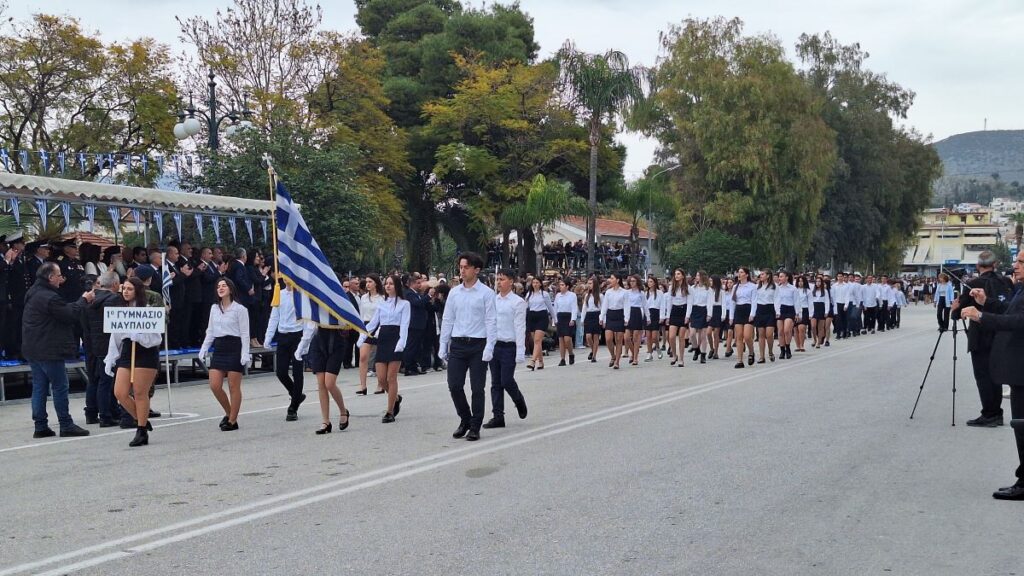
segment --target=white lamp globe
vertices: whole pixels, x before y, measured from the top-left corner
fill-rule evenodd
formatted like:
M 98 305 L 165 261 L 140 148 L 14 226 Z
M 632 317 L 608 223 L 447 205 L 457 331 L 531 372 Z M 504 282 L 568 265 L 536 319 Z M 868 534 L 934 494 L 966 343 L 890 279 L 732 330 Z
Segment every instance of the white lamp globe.
M 183 124 L 186 132 L 189 136 L 194 136 L 198 134 L 201 130 L 201 124 L 198 119 L 194 117 L 186 118 Z
M 179 140 L 183 140 L 188 138 L 188 134 L 184 125 L 184 124 L 180 122 L 174 125 L 173 132 L 174 136 Z
M 229 125 L 225 130 L 225 135 L 230 138 L 234 136 L 239 128 L 235 125 Z

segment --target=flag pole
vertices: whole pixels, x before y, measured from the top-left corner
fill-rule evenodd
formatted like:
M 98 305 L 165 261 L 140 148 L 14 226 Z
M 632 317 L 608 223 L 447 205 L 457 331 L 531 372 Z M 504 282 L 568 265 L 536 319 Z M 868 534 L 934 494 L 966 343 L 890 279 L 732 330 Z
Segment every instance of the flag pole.
M 164 332 L 165 362 L 166 381 L 167 383 L 168 417 L 173 417 L 172 403 L 171 398 L 171 374 L 169 348 L 169 314 L 170 304 L 169 298 L 163 303 L 166 317 L 164 323 Z M 167 271 L 168 264 L 165 251 L 162 258 L 163 272 Z M 161 275 L 161 285 L 163 288 L 163 273 Z
M 273 205 L 271 217 L 272 243 L 272 252 L 274 256 L 274 287 L 271 306 L 276 307 L 280 305 L 280 284 L 279 262 L 277 239 L 276 212 L 276 173 L 272 165 L 269 154 L 264 154 L 263 159 L 266 164 L 267 168 L 269 184 L 270 200 Z M 265 346 L 269 343 L 264 343 Z

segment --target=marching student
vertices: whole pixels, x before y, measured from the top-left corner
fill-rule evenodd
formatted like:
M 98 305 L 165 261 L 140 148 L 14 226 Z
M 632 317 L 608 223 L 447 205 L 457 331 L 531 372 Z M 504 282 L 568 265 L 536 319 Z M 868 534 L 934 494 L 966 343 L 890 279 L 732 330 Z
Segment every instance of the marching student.
M 570 290 L 570 286 L 565 279 L 558 279 L 558 293 L 555 297 L 553 305 L 556 321 L 556 333 L 558 340 L 560 356 L 559 366 L 566 366 L 566 355 L 568 355 L 568 364 L 573 365 L 575 361 L 573 338 L 575 334 L 575 328 L 579 313 L 577 295 Z
M 725 358 L 732 357 L 735 335 L 734 323 L 733 320 L 735 316 L 735 303 L 732 297 L 734 282 L 732 278 L 726 278 L 723 285 L 724 293 L 723 299 L 724 309 L 723 327 L 725 331 Z
M 608 288 L 601 299 L 600 325 L 605 329 L 606 342 L 611 356 L 609 367 L 619 370 L 619 362 L 622 355 L 624 334 L 626 330 L 625 310 L 627 303 L 627 291 L 621 287 L 618 273 L 611 273 L 608 279 Z
M 883 275 L 880 280 L 877 289 L 879 296 L 879 306 L 877 318 L 878 328 L 879 332 L 883 332 L 888 328 L 890 311 L 889 308 L 890 303 L 894 298 L 888 277 Z
M 723 326 L 727 321 L 723 317 L 726 308 L 725 303 L 727 299 L 726 292 L 723 287 L 723 283 L 721 277 L 714 274 L 711 278 L 711 283 L 708 301 L 711 310 L 709 324 L 709 355 L 711 359 L 719 359 L 718 351 L 721 341 L 721 333 Z
M 293 292 L 282 279 L 278 279 L 280 293 L 280 304 L 271 308 L 266 332 L 262 341 L 268 347 L 276 334 L 277 338 L 275 357 L 276 376 L 288 393 L 291 400 L 286 413 L 286 421 L 297 421 L 297 409 L 306 398 L 303 392 L 303 376 L 304 368 L 300 353 L 296 359 L 296 353 L 305 335 L 314 331 L 314 326 L 297 318 L 295 309 Z
M 645 283 L 645 302 L 648 315 L 648 323 L 646 327 L 647 347 L 647 355 L 645 362 L 653 361 L 653 353 L 656 349 L 660 360 L 663 355 L 660 345 L 659 334 L 663 318 L 662 314 L 666 298 L 659 285 L 658 281 L 653 275 L 649 275 Z
M 832 282 L 828 275 L 823 276 L 823 283 L 828 299 L 826 310 L 824 338 L 824 346 L 829 348 L 832 332 L 832 326 L 836 311 L 836 302 L 834 293 L 832 289 Z
M 528 307 L 527 316 L 527 330 L 533 342 L 532 354 L 531 359 L 527 367 L 531 370 L 544 368 L 543 357 L 543 341 L 554 314 L 553 304 L 550 296 L 544 288 L 540 278 L 534 277 L 531 281 L 525 296 Z
M 792 358 L 791 343 L 796 315 L 796 303 L 797 291 L 792 283 L 792 274 L 787 271 L 780 271 L 777 275 L 777 282 L 774 301 L 774 309 L 776 314 L 780 348 L 780 359 Z
M 743 359 L 744 351 L 747 351 L 747 366 L 755 363 L 753 338 L 755 327 L 754 323 L 756 311 L 754 307 L 758 294 L 757 288 L 750 278 L 750 270 L 745 267 L 739 267 L 736 275 L 737 279 L 732 294 L 732 298 L 734 305 L 734 312 L 733 321 L 737 351 L 737 362 L 734 368 L 744 368 Z
M 710 292 L 707 274 L 702 270 L 697 270 L 689 297 L 689 307 L 687 317 L 687 321 L 690 327 L 689 331 L 694 361 L 700 359 L 701 364 L 706 363 L 705 345 L 706 341 L 706 330 L 708 323 L 708 307 Z
M 113 333 L 110 337 L 108 348 L 104 361 L 106 374 L 115 378 L 114 395 L 130 416 L 135 420 L 136 434 L 129 444 L 130 448 L 148 445 L 148 432 L 152 430 L 152 425 L 148 422 L 150 401 L 149 391 L 155 381 L 159 366 L 159 351 L 163 334 Z M 122 284 L 120 303 L 116 298 L 107 306 L 147 307 L 147 297 L 143 282 L 133 277 Z
M 648 323 L 648 314 L 645 297 L 641 290 L 641 281 L 638 275 L 629 275 L 628 280 L 627 307 L 629 311 L 629 315 L 625 335 L 625 343 L 630 356 L 630 364 L 637 367 L 641 337 Z
M 847 298 L 847 306 L 848 328 L 847 333 L 855 337 L 860 335 L 863 327 L 864 295 L 864 287 L 861 283 L 861 275 L 855 273 L 852 277 L 848 275 Z
M 806 351 L 804 346 L 806 339 L 806 333 L 811 324 L 810 304 L 811 296 L 806 275 L 800 275 L 795 278 L 796 296 L 796 308 L 797 316 L 795 330 L 796 328 L 796 335 L 797 351 L 802 352 Z
M 768 271 L 760 271 L 756 291 L 755 304 L 754 325 L 757 330 L 759 354 L 758 364 L 764 364 L 766 360 L 765 355 L 767 346 L 767 352 L 773 362 L 775 361 L 774 348 L 774 334 L 778 316 L 776 311 L 775 298 L 776 289 L 772 274 Z
M 909 305 L 906 294 L 901 280 L 894 280 L 893 282 L 895 298 L 893 307 L 892 308 L 892 328 L 895 329 L 900 328 L 901 320 L 901 310 Z
M 842 272 L 837 273 L 835 283 L 831 285 L 830 294 L 832 298 L 834 310 L 834 322 L 837 339 L 842 339 L 848 337 L 848 325 L 846 309 L 848 301 L 847 293 L 848 291 L 848 286 L 846 282 L 846 274 Z
M 222 277 L 216 284 L 217 303 L 212 304 L 205 338 L 200 348 L 199 358 L 207 358 L 212 346 L 213 352 L 207 363 L 211 390 L 225 414 L 220 423 L 220 430 L 225 431 L 238 430 L 237 420 L 242 399 L 241 383 L 243 371 L 251 363 L 249 314 L 245 307 L 236 301 L 236 288 L 234 282 L 226 277 Z M 223 384 L 225 377 L 228 381 L 229 394 L 224 393 Z
M 878 310 L 880 301 L 878 287 L 874 282 L 874 276 L 868 275 L 862 290 L 862 297 L 864 309 L 864 333 L 874 334 L 876 330 L 876 323 L 878 316 Z
M 493 357 L 490 362 L 491 382 L 492 418 L 481 426 L 487 429 L 505 427 L 504 412 L 504 393 L 508 393 L 517 409 L 520 419 L 526 418 L 528 412 L 526 402 L 514 378 L 515 364 L 525 363 L 525 344 L 527 303 L 512 291 L 514 275 L 511 270 L 503 269 L 498 272 L 496 280 L 497 291 L 495 301 L 497 340 L 495 344 Z M 556 297 L 556 311 L 558 306 L 558 298 Z
M 337 385 L 337 380 L 350 347 L 348 341 L 350 331 L 331 327 L 319 326 L 315 331 L 315 335 L 305 336 L 300 349 L 296 353 L 296 357 L 300 358 L 308 353 L 308 361 L 317 381 L 319 402 L 323 425 L 314 432 L 319 435 L 331 433 L 333 427 L 330 418 L 330 402 L 332 397 L 337 405 L 340 414 L 338 430 L 343 431 L 349 426 L 350 412 L 346 409 L 343 397 Z
M 379 276 L 375 274 L 370 274 L 364 279 L 365 292 L 359 296 L 359 311 L 365 326 L 371 321 L 375 314 L 377 307 L 385 300 L 383 284 Z M 377 338 L 367 337 L 358 348 L 359 360 L 359 388 L 355 394 L 360 395 L 367 395 L 367 378 L 376 377 L 375 365 Z M 386 393 L 383 388 L 378 388 L 374 394 Z
M 588 360 L 593 363 L 597 363 L 597 358 L 602 330 L 601 321 L 601 278 L 596 275 L 588 279 L 587 290 L 584 296 L 584 334 L 586 346 L 589 350 Z
M 829 296 L 825 286 L 825 282 L 823 278 L 819 277 L 815 279 L 815 286 L 811 293 L 811 300 L 813 308 L 813 312 L 811 320 L 811 329 L 814 339 L 813 348 L 821 348 L 827 334 L 826 321 L 827 310 L 829 303 Z
M 950 306 L 955 298 L 953 286 L 947 273 L 943 272 L 938 275 L 938 282 L 935 286 L 934 305 L 936 307 L 939 330 L 943 332 L 949 330 L 950 310 Z
M 683 357 L 685 350 L 682 340 L 685 340 L 688 311 L 689 288 L 686 281 L 685 272 L 678 268 L 673 271 L 668 297 L 669 313 L 668 346 L 668 352 L 672 360 L 670 364 L 683 366 L 684 361 Z
M 372 319 L 366 328 L 368 334 L 376 334 L 376 363 L 375 368 L 379 387 L 388 394 L 387 409 L 382 419 L 382 423 L 393 423 L 399 412 L 402 398 L 398 393 L 398 376 L 407 342 L 411 318 L 411 305 L 404 297 L 401 278 L 395 274 L 386 278 L 383 285 L 384 300 L 379 303 Z M 357 343 L 362 346 L 369 337 L 362 335 Z

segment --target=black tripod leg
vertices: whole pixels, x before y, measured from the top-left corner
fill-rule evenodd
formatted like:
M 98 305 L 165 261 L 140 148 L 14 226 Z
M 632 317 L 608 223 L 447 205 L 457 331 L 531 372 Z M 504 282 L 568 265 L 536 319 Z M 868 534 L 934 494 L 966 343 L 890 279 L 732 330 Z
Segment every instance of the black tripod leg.
M 936 355 L 936 352 L 944 332 L 939 332 L 933 351 L 930 357 L 929 362 L 923 377 L 919 390 L 910 418 L 913 419 L 917 407 L 926 381 Z
M 953 339 L 953 363 L 952 386 L 952 409 L 951 426 L 955 426 L 955 412 L 956 390 L 956 380 L 957 348 L 957 332 L 956 325 L 954 322 Z

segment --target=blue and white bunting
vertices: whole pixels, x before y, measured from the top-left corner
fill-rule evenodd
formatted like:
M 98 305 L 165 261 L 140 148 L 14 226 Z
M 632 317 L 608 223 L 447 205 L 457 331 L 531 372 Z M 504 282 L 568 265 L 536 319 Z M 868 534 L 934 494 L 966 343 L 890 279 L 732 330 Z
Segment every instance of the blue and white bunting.
M 237 222 L 235 217 L 228 217 L 228 225 L 232 236 L 233 244 L 237 244 Z
M 70 232 L 71 228 L 71 206 L 70 202 L 65 201 L 61 203 L 61 208 L 65 223 L 65 230 Z
M 20 154 L 22 169 L 25 173 L 29 173 L 29 152 L 25 150 L 21 150 Z
M 120 226 L 121 210 L 119 207 L 108 207 L 108 212 L 111 217 L 112 222 L 115 232 L 120 230 Z
M 15 220 L 16 225 L 19 226 L 21 225 L 20 218 L 20 202 L 18 198 L 14 197 L 10 198 L 12 213 Z
M 201 241 L 204 237 L 203 220 L 203 216 L 200 214 L 194 214 L 194 217 L 198 234 Z
M 88 204 L 84 207 L 89 227 L 89 232 L 92 233 L 94 232 L 95 217 L 95 205 Z
M 38 153 L 43 174 L 46 175 L 49 173 L 49 156 L 47 152 L 41 149 Z
M 255 243 L 255 240 L 253 232 L 253 224 L 251 218 L 245 218 L 244 223 L 247 230 L 251 245 Z
M 41 221 L 41 227 L 45 228 L 47 224 L 48 208 L 48 202 L 44 199 L 35 199 L 35 205 L 37 212 L 40 217 Z
M 179 241 L 182 241 L 182 214 L 177 212 L 172 213 L 172 218 L 175 224 Z
M 141 217 L 141 209 L 137 208 L 132 208 L 130 212 L 133 219 L 136 225 L 136 231 L 138 234 L 142 234 Z
M 143 174 L 146 175 L 148 172 L 148 156 L 144 154 L 141 157 L 141 162 Z
M 57 155 L 58 167 L 61 175 L 65 175 L 66 163 L 66 154 L 63 152 L 59 152 Z
M 153 220 L 156 226 L 159 237 L 159 241 L 162 245 L 164 237 L 164 228 L 163 215 L 161 211 L 152 211 Z
M 86 166 L 87 162 L 85 153 L 78 153 L 78 162 L 80 169 L 82 175 L 84 176 L 86 172 Z
M 214 231 L 216 244 L 221 244 L 221 239 L 219 223 L 219 215 L 211 215 L 211 224 Z
M 267 220 L 263 219 L 260 222 L 262 230 L 263 242 L 265 246 L 268 242 L 268 227 Z
M 9 161 L 9 157 L 8 153 L 6 149 L 0 149 L 0 160 L 3 164 L 4 170 L 10 172 Z

